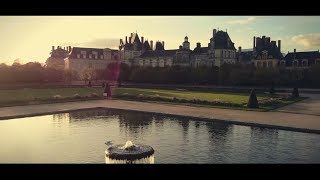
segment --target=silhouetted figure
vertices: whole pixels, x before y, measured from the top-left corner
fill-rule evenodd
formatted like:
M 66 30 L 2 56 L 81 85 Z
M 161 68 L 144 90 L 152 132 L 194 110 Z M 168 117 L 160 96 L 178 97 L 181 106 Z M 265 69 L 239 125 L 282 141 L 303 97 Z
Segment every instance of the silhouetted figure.
M 91 81 L 88 82 L 88 87 L 92 87 Z
M 292 92 L 292 97 L 296 98 L 299 97 L 299 92 L 297 87 L 295 87 Z
M 109 83 L 107 83 L 104 90 L 103 96 L 107 97 L 109 100 L 112 96 L 111 91 L 111 85 L 110 87 Z
M 247 104 L 247 107 L 250 108 L 259 108 L 259 106 L 255 91 L 253 88 L 250 94 L 249 100 Z

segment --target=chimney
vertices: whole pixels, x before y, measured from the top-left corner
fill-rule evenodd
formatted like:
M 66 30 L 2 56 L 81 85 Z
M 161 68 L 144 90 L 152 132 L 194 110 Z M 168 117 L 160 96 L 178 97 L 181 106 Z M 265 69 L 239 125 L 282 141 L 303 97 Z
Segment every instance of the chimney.
M 216 33 L 216 29 L 213 29 L 213 37 L 214 37 Z
M 182 45 L 180 45 L 179 47 L 180 51 L 182 49 Z
M 145 37 L 141 36 L 141 43 L 144 43 L 144 38 Z
M 151 39 L 150 43 L 150 47 L 152 51 L 153 49 L 153 41 Z
M 238 52 L 241 53 L 242 49 L 241 45 L 240 47 L 239 45 Z
M 133 33 L 132 32 L 130 37 L 132 38 L 133 37 Z
M 126 35 L 125 39 L 125 43 L 128 44 L 128 40 Z
M 253 48 L 256 48 L 256 37 L 254 35 L 253 40 Z
M 278 40 L 278 46 L 280 53 L 281 51 L 281 40 Z
M 65 46 L 63 49 L 65 50 Z
M 69 52 L 71 52 L 71 46 L 69 46 Z
M 201 43 L 199 41 L 196 46 L 198 47 L 196 48 L 201 48 Z
M 296 53 L 296 49 L 294 49 L 294 53 Z
M 132 37 L 129 37 L 129 42 L 131 45 L 131 41 Z
M 163 48 L 164 50 L 164 41 L 162 41 Z
M 55 47 L 56 46 L 52 46 L 52 51 L 54 51 Z

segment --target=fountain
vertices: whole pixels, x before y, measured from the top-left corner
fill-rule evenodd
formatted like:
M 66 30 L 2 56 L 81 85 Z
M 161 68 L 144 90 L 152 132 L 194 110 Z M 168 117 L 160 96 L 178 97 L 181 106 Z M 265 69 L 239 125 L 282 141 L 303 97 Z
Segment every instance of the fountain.
M 109 147 L 105 152 L 106 156 L 106 164 L 154 164 L 154 150 L 151 146 L 138 144 L 134 144 L 130 141 L 126 141 L 125 145 L 117 145 Z

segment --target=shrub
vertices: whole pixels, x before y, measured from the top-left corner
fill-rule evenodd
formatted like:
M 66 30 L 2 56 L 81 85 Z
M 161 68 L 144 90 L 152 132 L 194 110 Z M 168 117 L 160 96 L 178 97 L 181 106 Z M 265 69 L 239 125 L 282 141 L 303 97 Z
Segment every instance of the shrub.
M 75 98 L 81 98 L 81 96 L 77 93 L 72 96 Z
M 247 105 L 248 108 L 259 108 L 259 104 L 256 96 L 255 90 L 253 89 L 250 94 L 250 95 Z
M 299 92 L 297 87 L 295 87 L 292 92 L 292 96 L 295 98 L 299 97 Z
M 274 84 L 273 82 L 269 90 L 270 95 L 271 94 L 274 94 L 275 92 Z
M 91 92 L 90 97 L 99 97 L 97 93 L 92 93 Z
M 54 95 L 53 98 L 56 99 L 62 99 L 62 96 L 60 95 Z

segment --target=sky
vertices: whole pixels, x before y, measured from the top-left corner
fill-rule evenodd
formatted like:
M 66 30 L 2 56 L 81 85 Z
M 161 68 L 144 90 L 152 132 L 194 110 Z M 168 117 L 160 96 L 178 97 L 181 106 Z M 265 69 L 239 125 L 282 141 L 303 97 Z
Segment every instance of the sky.
M 44 63 L 49 56 L 52 46 L 69 46 L 100 48 L 118 48 L 120 38 L 125 39 L 130 33 L 135 32 L 149 40 L 158 41 L 156 40 L 165 41 L 165 49 L 177 49 L 182 43 L 186 34 L 189 38 L 191 49 L 195 47 L 197 42 L 200 42 L 203 47 L 208 45 L 209 41 L 212 36 L 212 29 L 217 29 L 227 31 L 236 48 L 240 46 L 244 49 L 252 48 L 253 44 L 253 36 L 267 36 L 274 40 L 281 40 L 281 49 L 282 53 L 292 52 L 294 48 L 298 51 L 317 51 L 320 47 L 320 16 L 0 16 L 0 63 L 12 64 L 16 60 L 21 63 L 34 62 Z

